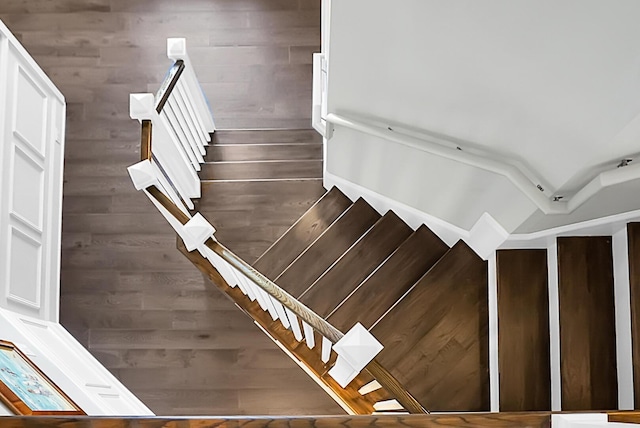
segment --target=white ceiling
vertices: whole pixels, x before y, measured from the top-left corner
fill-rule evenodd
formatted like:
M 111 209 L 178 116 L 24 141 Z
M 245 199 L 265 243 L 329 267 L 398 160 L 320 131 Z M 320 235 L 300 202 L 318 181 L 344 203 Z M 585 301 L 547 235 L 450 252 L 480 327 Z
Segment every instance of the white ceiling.
M 374 116 L 465 141 L 467 146 L 478 146 L 496 153 L 497 157 L 522 161 L 555 189 L 570 189 L 583 184 L 604 168 L 614 168 L 620 159 L 640 150 L 640 0 L 413 0 L 338 0 L 332 4 L 331 38 L 330 63 L 329 110 L 335 112 L 347 111 Z

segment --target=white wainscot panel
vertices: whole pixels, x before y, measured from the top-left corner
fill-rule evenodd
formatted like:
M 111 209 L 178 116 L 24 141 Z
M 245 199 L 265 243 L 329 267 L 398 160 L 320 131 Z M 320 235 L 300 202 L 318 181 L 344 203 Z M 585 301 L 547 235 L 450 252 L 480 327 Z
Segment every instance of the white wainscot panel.
M 46 129 L 47 123 L 46 119 L 47 95 L 36 82 L 21 65 L 18 65 L 18 71 L 15 76 L 15 84 L 14 82 L 15 93 L 13 110 L 14 112 L 14 123 L 13 132 L 33 148 L 41 155 L 45 156 Z
M 13 173 L 12 180 L 11 198 L 12 202 L 11 213 L 12 217 L 17 218 L 39 232 L 43 231 L 43 201 L 44 169 L 39 164 L 38 160 L 31 157 L 25 151 L 14 145 L 13 162 L 12 168 Z
M 42 247 L 40 243 L 22 232 L 11 226 L 9 241 L 9 267 L 8 278 L 7 299 L 23 306 L 37 310 L 40 308 L 42 269 Z

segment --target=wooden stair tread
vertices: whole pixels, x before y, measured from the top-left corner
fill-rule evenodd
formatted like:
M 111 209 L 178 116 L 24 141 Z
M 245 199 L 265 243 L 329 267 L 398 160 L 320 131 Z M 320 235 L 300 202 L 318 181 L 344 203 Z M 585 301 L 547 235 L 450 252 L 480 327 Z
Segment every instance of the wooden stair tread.
M 199 174 L 200 179 L 209 181 L 222 180 L 258 180 L 291 179 L 322 178 L 322 159 L 315 159 L 313 160 L 287 160 L 247 161 L 217 162 L 207 162 L 201 165 L 201 170 Z
M 424 225 L 413 232 L 375 272 L 361 284 L 353 294 L 327 318 L 330 323 L 342 331 L 347 331 L 358 321 L 368 329 L 445 254 L 449 248 L 442 240 Z
M 431 410 L 442 411 L 481 411 L 489 408 L 488 346 L 487 265 L 464 242 L 459 241 L 418 281 L 413 289 L 374 326 L 371 331 L 385 347 L 377 358 L 417 399 Z
M 207 152 L 204 160 L 208 162 L 231 161 L 258 161 L 281 160 L 285 159 L 290 160 L 322 160 L 322 143 L 273 143 L 269 144 L 251 143 L 245 144 L 215 144 L 207 146 Z
M 327 192 L 288 230 L 264 253 L 257 260 L 253 265 L 257 270 L 267 277 L 273 280 L 285 269 L 339 217 L 352 203 L 336 186 Z
M 337 260 L 335 264 L 322 274 L 300 298 L 300 301 L 320 316 L 325 317 L 334 309 L 372 272 L 411 234 L 412 229 L 394 213 L 389 211 L 357 242 Z
M 360 198 L 351 206 L 333 223 L 297 258 L 274 280 L 281 287 L 297 298 L 355 242 L 381 217 L 364 199 Z
M 498 347 L 500 393 L 500 410 L 505 411 L 536 411 L 551 410 L 549 315 L 548 278 L 546 249 L 512 249 L 496 251 L 496 269 L 498 304 Z
M 563 410 L 615 409 L 618 402 L 614 293 L 612 249 L 612 240 L 610 236 L 590 236 L 586 237 L 557 237 L 560 336 L 561 399 Z
M 216 130 L 212 139 L 212 144 L 272 144 L 295 143 L 322 143 L 322 137 L 314 129 L 285 129 L 281 130 L 271 129 L 266 129 L 262 130 Z

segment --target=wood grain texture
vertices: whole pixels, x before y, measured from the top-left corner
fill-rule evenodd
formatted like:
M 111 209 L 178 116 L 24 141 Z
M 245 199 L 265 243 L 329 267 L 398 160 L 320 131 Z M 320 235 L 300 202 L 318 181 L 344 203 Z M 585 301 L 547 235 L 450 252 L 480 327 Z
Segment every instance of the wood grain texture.
M 273 280 L 288 266 L 338 218 L 352 203 L 337 187 L 333 188 L 323 196 L 305 214 L 256 260 L 253 266 L 264 275 Z
M 330 323 L 342 331 L 348 331 L 357 321 L 369 328 L 397 301 L 445 254 L 449 247 L 425 226 L 421 226 L 405 241 L 398 248 L 373 275 L 366 279 L 350 297 L 327 318 Z
M 3 427 L 10 428 L 150 428 L 164 427 L 187 428 L 222 427 L 228 428 L 255 427 L 297 428 L 302 427 L 351 427 L 355 428 L 370 427 L 388 427 L 395 426 L 428 428 L 451 427 L 479 428 L 483 427 L 510 428 L 549 428 L 551 424 L 551 415 L 547 412 L 532 413 L 449 414 L 445 415 L 394 415 L 310 417 L 241 417 L 227 418 L 215 417 L 186 419 L 173 417 L 137 418 L 115 418 L 65 417 L 60 418 L 40 417 L 36 418 L 14 417 L 3 418 Z M 215 397 L 209 397 L 213 402 Z
M 318 278 L 374 224 L 381 217 L 370 205 L 360 198 L 350 207 L 333 223 L 297 258 L 275 279 L 276 283 L 292 295 L 298 297 Z
M 65 155 L 61 289 L 61 322 L 117 375 L 127 375 L 126 385 L 158 414 L 332 414 L 341 410 L 287 357 L 269 341 L 217 290 L 212 290 L 188 261 L 176 259 L 174 232 L 145 196 L 135 191 L 125 169 L 140 160 L 141 125 L 128 117 L 129 92 L 155 92 L 171 62 L 166 58 L 166 37 L 186 37 L 192 61 L 214 112 L 217 126 L 233 128 L 309 128 L 311 107 L 311 66 L 289 58 L 290 47 L 315 45 L 319 50 L 320 2 L 313 0 L 168 1 L 74 0 L 9 0 L 0 2 L 0 19 L 10 28 L 62 92 L 68 102 Z M 219 238 L 252 261 L 268 248 L 296 219 L 324 193 L 320 180 L 313 182 L 243 185 L 235 191 L 223 183 L 206 187 L 219 198 L 220 204 L 205 205 L 220 218 Z M 247 131 L 243 134 L 218 132 L 213 140 L 228 146 L 238 140 L 254 144 L 280 144 L 276 152 L 279 160 L 304 157 L 307 142 L 317 155 L 322 139 L 311 129 L 292 132 Z M 264 389 L 243 388 L 221 390 L 213 379 L 254 361 L 266 371 L 290 369 L 294 384 L 308 386 L 287 391 L 276 384 Z M 153 389 L 136 369 L 157 369 L 166 365 L 176 378 L 198 366 L 204 387 L 174 390 L 170 383 Z M 269 355 L 270 363 L 259 363 L 261 354 Z M 225 351 L 228 358 L 214 358 L 210 355 Z
M 631 317 L 632 325 L 632 346 L 634 386 L 634 397 L 635 409 L 640 409 L 640 223 L 630 223 L 627 225 L 629 270 L 630 286 Z
M 235 161 L 207 162 L 202 165 L 202 169 L 199 173 L 200 179 L 209 181 L 224 180 L 266 180 L 289 179 L 306 179 L 313 178 L 318 179 L 322 178 L 322 158 L 313 160 L 277 160 L 255 161 Z
M 549 306 L 547 276 L 547 250 L 499 250 L 496 255 L 497 263 L 498 310 L 498 347 L 500 390 L 500 411 L 538 411 L 551 409 L 549 322 Z
M 432 411 L 480 411 L 489 409 L 488 341 L 487 265 L 463 242 L 459 241 L 422 277 L 411 291 L 370 330 L 385 347 L 378 357 L 381 364 L 389 369 L 408 390 L 424 405 Z
M 558 247 L 558 264 L 562 397 L 562 410 L 592 410 L 613 409 L 617 408 L 617 386 L 613 272 L 611 237 L 565 237 L 557 239 Z
M 368 277 L 412 232 L 411 228 L 394 213 L 389 211 L 365 234 L 325 272 L 320 276 L 300 298 L 300 301 L 322 317 L 326 317 Z

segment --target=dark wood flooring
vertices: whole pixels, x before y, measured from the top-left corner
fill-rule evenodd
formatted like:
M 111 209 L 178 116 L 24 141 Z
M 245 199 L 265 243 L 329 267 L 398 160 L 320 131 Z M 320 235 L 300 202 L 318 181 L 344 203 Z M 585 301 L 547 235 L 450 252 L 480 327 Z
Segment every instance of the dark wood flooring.
M 614 310 L 613 267 L 611 243 L 611 237 L 584 237 L 558 238 L 558 265 L 562 398 L 562 410 L 575 410 L 616 409 L 618 401 Z
M 319 50 L 320 13 L 318 0 L 138 0 L 3 0 L 0 4 L 0 17 L 65 95 L 68 109 L 63 213 L 61 322 L 99 359 L 157 414 L 341 414 L 341 409 L 219 292 L 211 288 L 193 266 L 175 249 L 175 237 L 164 220 L 145 197 L 134 190 L 125 169 L 139 159 L 139 125 L 128 117 L 128 93 L 155 91 L 169 66 L 166 56 L 166 37 L 187 37 L 191 58 L 220 128 L 309 128 L 311 109 L 311 53 Z M 268 182 L 250 184 L 233 191 L 226 182 L 207 183 L 208 191 L 217 193 L 229 209 L 217 216 L 220 238 L 252 262 L 322 193 L 319 181 L 290 184 L 286 193 L 261 221 L 245 214 L 269 203 L 262 195 L 273 190 Z M 300 159 L 309 153 L 303 145 L 315 131 L 281 136 L 277 152 L 269 152 L 279 160 Z M 213 160 L 227 159 L 230 150 L 243 161 L 258 153 L 255 144 L 274 143 L 272 133 L 246 132 L 244 142 L 254 144 L 243 151 L 225 146 L 215 151 Z M 261 234 L 258 241 L 239 237 Z M 317 141 L 312 150 L 320 151 Z

